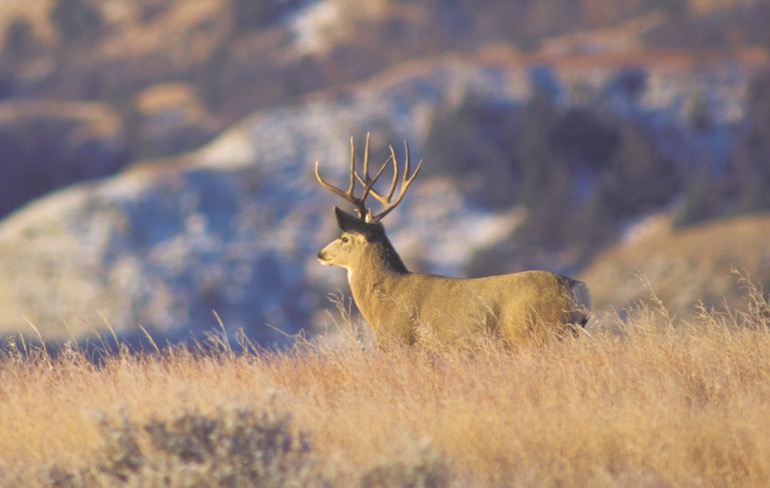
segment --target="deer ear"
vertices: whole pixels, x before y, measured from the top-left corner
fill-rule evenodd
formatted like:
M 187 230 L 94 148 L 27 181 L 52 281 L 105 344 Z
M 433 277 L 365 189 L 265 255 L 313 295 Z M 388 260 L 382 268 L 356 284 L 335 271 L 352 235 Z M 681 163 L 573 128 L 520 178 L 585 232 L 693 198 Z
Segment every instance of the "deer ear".
M 366 224 L 363 220 L 353 215 L 346 212 L 335 206 L 334 209 L 335 215 L 340 229 L 346 232 L 365 234 Z

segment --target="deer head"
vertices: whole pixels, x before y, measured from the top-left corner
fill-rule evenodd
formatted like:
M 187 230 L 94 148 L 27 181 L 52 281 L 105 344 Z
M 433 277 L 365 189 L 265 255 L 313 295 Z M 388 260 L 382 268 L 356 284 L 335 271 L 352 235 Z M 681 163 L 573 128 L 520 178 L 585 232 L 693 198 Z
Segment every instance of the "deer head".
M 350 170 L 347 190 L 343 190 L 326 182 L 320 175 L 318 161 L 315 166 L 315 176 L 321 186 L 354 205 L 357 217 L 336 207 L 334 209 L 338 224 L 343 233 L 339 238 L 328 245 L 319 253 L 318 257 L 322 264 L 343 266 L 350 269 L 366 255 L 375 254 L 399 271 L 407 271 L 385 234 L 380 221 L 402 201 L 409 187 L 421 168 L 422 160 L 412 173 L 410 165 L 408 144 L 405 140 L 405 158 L 403 172 L 400 171 L 394 148 L 389 146 L 390 155 L 372 178 L 370 174 L 369 163 L 369 148 L 370 134 L 367 134 L 361 171 L 357 168 L 354 141 L 352 136 L 350 142 Z M 393 167 L 393 175 L 387 192 L 381 193 L 373 187 L 389 166 Z M 377 213 L 373 213 L 372 209 L 366 207 L 366 199 L 371 196 L 384 207 Z M 360 196 L 355 196 L 357 185 L 363 187 Z

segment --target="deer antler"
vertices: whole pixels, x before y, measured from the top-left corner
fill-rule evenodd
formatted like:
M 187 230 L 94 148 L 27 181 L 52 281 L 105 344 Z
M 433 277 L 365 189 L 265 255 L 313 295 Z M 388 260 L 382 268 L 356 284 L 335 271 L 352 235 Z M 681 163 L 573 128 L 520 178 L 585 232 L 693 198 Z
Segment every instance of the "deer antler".
M 381 212 L 371 217 L 373 222 L 377 222 L 383 218 L 400 204 L 404 197 L 408 188 L 421 169 L 422 161 L 421 159 L 413 173 L 410 174 L 410 160 L 408 143 L 404 139 L 405 156 L 404 167 L 404 171 L 401 176 L 399 193 L 394 202 L 392 199 L 397 187 L 399 186 L 399 169 L 395 152 L 393 145 L 389 146 L 390 156 L 381 169 L 380 174 L 388 163 L 392 161 L 394 170 L 393 176 L 389 190 L 385 195 L 381 194 L 370 187 L 370 194 L 382 204 L 384 208 Z M 365 167 L 365 180 L 363 180 L 356 174 L 359 181 L 363 184 L 369 183 L 370 179 Z M 379 177 L 379 173 L 374 179 L 374 182 Z
M 380 168 L 373 178 L 369 174 L 369 148 L 370 134 L 367 132 L 363 164 L 363 178 L 356 168 L 354 144 L 352 136 L 350 142 L 350 171 L 349 182 L 347 190 L 343 190 L 328 183 L 320 176 L 318 161 L 315 166 L 315 176 L 322 187 L 336 194 L 354 205 L 359 217 L 369 224 L 378 222 L 395 208 L 402 201 L 409 186 L 420 170 L 422 161 L 419 162 L 414 172 L 410 174 L 409 150 L 408 143 L 404 140 L 405 150 L 405 161 L 404 172 L 401 179 L 399 194 L 394 201 L 392 200 L 399 182 L 399 169 L 394 149 L 390 145 L 390 156 Z M 392 161 L 394 172 L 389 191 L 384 195 L 372 188 Z M 383 205 L 384 209 L 377 214 L 373 214 L 371 210 L 366 208 L 365 201 L 370 194 Z M 363 186 L 363 194 L 359 197 L 354 196 L 356 181 Z

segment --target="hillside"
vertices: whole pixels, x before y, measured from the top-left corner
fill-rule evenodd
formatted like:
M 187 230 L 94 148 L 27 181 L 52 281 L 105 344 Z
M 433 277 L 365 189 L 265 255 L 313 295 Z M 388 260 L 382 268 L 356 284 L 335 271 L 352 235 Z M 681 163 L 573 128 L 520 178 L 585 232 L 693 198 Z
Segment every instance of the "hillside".
M 138 323 L 161 339 L 177 340 L 218 327 L 217 312 L 231 335 L 241 328 L 259 342 L 283 341 L 280 331 L 318 330 L 328 325 L 326 293 L 345 286 L 343 274 L 318 267 L 314 255 L 336 233 L 328 210 L 335 201 L 317 188 L 310 173 L 313 160 L 320 160 L 335 177 L 342 177 L 348 138 L 372 131 L 378 155 L 407 138 L 415 157 L 425 159 L 425 170 L 402 206 L 385 222 L 396 245 L 412 269 L 469 276 L 539 267 L 574 274 L 584 270 L 600 305 L 626 306 L 640 297 L 630 264 L 610 280 L 601 269 L 619 258 L 625 232 L 651 214 L 669 214 L 676 231 L 659 238 L 676 243 L 690 226 L 770 211 L 768 164 L 770 88 L 767 35 L 757 19 L 768 18 L 762 2 L 657 2 L 631 1 L 453 2 L 376 1 L 355 9 L 345 0 L 252 3 L 234 0 L 70 2 L 68 10 L 55 0 L 35 4 L 7 2 L 0 26 L 0 155 L 8 170 L 0 197 L 0 261 L 7 278 L 0 287 L 0 331 L 38 330 L 46 339 L 81 338 L 113 330 L 122 335 L 142 335 Z M 766 247 L 747 237 L 758 257 L 744 266 L 764 284 Z M 671 307 L 690 307 L 694 296 L 675 297 L 676 287 L 661 277 Z M 697 287 L 710 303 L 730 287 Z
M 770 290 L 770 244 L 767 237 L 770 230 L 770 215 L 765 214 L 715 221 L 680 230 L 672 229 L 670 218 L 664 215 L 650 217 L 639 224 L 620 242 L 602 253 L 580 276 L 591 284 L 592 293 L 597 309 L 607 312 L 610 307 L 621 312 L 630 304 L 643 304 L 654 305 L 658 299 L 667 307 L 679 314 L 694 314 L 699 306 L 722 311 L 746 309 L 746 284 L 758 285 L 764 291 Z
M 434 63 L 433 58 L 449 52 L 474 57 L 499 45 L 514 49 L 521 62 L 529 65 L 618 67 L 652 64 L 691 72 L 714 58 L 738 63 L 740 70 L 764 66 L 768 40 L 761 20 L 769 15 L 763 2 L 692 2 L 627 0 L 622 2 L 596 1 L 577 3 L 561 0 L 501 2 L 410 2 L 379 0 L 351 9 L 345 0 L 306 0 L 253 2 L 236 0 L 142 1 L 43 0 L 36 2 L 7 1 L 0 8 L 0 103 L 34 99 L 41 103 L 56 101 L 99 103 L 119 118 L 119 142 L 109 160 L 89 159 L 86 172 L 73 171 L 80 180 L 115 172 L 135 160 L 161 158 L 183 153 L 204 144 L 229 125 L 254 111 L 294 103 L 310 94 L 359 82 L 407 61 Z M 44 183 L 35 189 L 35 180 L 44 180 L 50 166 L 71 167 L 65 157 L 47 156 L 51 164 L 6 180 L 0 215 L 52 189 Z M 0 132 L 5 163 L 24 167 L 39 156 L 22 148 L 30 138 L 56 145 L 58 134 L 40 134 L 29 126 L 1 123 Z M 37 113 L 37 124 L 49 124 L 49 117 L 59 117 L 53 109 Z M 75 144 L 103 144 L 101 133 L 93 133 Z M 62 178 L 53 184 L 60 187 L 72 183 L 72 178 Z

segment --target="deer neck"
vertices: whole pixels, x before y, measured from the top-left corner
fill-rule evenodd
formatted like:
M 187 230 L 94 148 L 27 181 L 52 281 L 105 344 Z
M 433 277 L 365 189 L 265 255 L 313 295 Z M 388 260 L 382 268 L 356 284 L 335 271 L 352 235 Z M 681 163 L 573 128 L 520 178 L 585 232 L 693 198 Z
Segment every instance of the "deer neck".
M 400 257 L 386 237 L 366 246 L 357 263 L 348 269 L 348 279 L 352 294 L 357 306 L 369 323 L 377 313 L 376 310 L 378 305 L 383 302 L 384 298 L 390 294 L 397 285 L 400 278 L 409 273 Z

